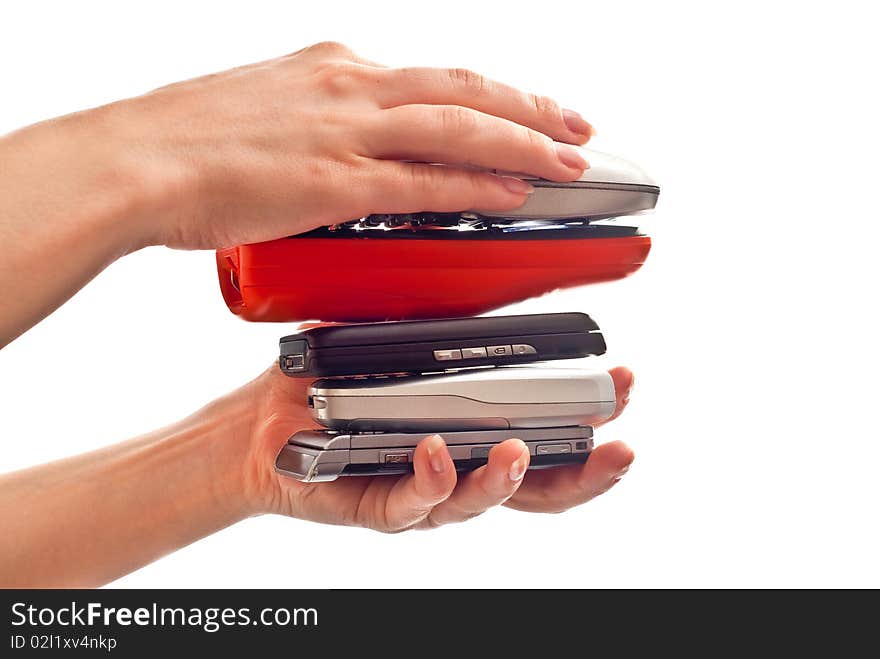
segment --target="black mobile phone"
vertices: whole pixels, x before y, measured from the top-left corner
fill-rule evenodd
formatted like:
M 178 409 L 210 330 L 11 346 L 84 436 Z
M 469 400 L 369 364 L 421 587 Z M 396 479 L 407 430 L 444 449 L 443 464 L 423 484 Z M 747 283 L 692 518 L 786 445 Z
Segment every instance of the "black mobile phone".
M 606 345 L 597 325 L 586 313 L 562 313 L 373 323 L 316 327 L 280 339 L 280 363 L 281 371 L 291 376 L 308 375 L 320 376 L 369 375 L 433 372 L 467 367 L 520 364 L 538 361 L 576 358 L 605 353 Z

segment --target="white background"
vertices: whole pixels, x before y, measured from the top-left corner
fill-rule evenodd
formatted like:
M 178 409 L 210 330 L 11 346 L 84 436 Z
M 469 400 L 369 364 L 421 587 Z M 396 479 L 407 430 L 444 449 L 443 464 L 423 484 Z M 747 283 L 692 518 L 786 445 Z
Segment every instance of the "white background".
M 24 2 L 6 5 L 0 17 L 0 133 L 45 118 L 136 94 L 173 81 L 289 52 L 321 39 L 341 40 L 371 59 L 394 65 L 464 66 L 555 98 L 583 113 L 600 131 L 593 146 L 631 157 L 662 182 L 661 203 L 647 228 L 656 242 L 646 267 L 626 281 L 558 293 L 511 308 L 519 312 L 582 310 L 595 316 L 609 339 L 608 365 L 626 363 L 636 371 L 636 387 L 626 415 L 597 434 L 600 440 L 625 439 L 638 451 L 635 466 L 620 485 L 599 500 L 562 516 L 533 516 L 499 509 L 465 525 L 394 536 L 273 517 L 253 518 L 117 581 L 117 586 L 302 587 L 387 586 L 880 586 L 878 556 L 877 304 L 878 132 L 876 19 L 868 15 L 869 3 L 802 3 L 450 2 L 335 2 L 146 3 Z M 170 423 L 257 374 L 276 357 L 277 339 L 292 326 L 247 324 L 225 310 L 217 286 L 212 254 L 149 249 L 117 263 L 41 324 L 0 352 L 0 468 L 6 471 L 89 450 Z

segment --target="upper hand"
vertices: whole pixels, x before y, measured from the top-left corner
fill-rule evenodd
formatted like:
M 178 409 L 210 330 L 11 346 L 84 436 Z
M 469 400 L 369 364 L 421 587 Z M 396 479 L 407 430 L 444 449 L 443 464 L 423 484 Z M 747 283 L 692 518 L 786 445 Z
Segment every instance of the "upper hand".
M 250 385 L 258 413 L 246 467 L 245 481 L 251 508 L 257 512 L 275 512 L 320 522 L 368 527 L 386 532 L 396 532 L 414 528 L 427 528 L 469 519 L 498 504 L 529 512 L 559 512 L 588 501 L 612 487 L 627 470 L 633 459 L 633 452 L 623 442 L 612 442 L 596 447 L 585 465 L 572 465 L 527 472 L 529 457 L 525 446 L 519 439 L 510 439 L 493 447 L 487 464 L 469 473 L 457 474 L 444 442 L 437 436 L 428 437 L 419 444 L 413 458 L 414 474 L 367 477 L 343 477 L 331 482 L 303 483 L 274 471 L 275 457 L 291 435 L 300 429 L 316 427 L 305 404 L 309 378 L 289 378 L 273 367 Z M 633 380 L 632 373 L 623 367 L 610 370 L 615 383 L 617 406 L 613 419 L 622 412 L 627 403 Z
M 474 168 L 521 172 L 559 181 L 578 179 L 587 163 L 567 143 L 584 144 L 593 130 L 578 114 L 563 110 L 551 99 L 523 92 L 462 69 L 388 68 L 363 60 L 338 43 L 321 43 L 284 57 L 164 87 L 142 97 L 114 104 L 96 113 L 104 139 L 118 139 L 120 149 L 128 153 L 154 212 L 145 214 L 150 224 L 138 227 L 141 243 L 186 248 L 214 248 L 268 240 L 375 213 L 512 209 L 524 203 L 530 187 L 517 179 L 497 176 Z

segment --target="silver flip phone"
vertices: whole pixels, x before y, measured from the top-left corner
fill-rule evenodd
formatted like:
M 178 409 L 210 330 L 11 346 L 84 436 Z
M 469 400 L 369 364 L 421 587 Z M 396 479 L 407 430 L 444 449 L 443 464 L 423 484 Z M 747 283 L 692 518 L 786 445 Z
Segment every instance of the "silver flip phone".
M 554 428 L 595 425 L 606 420 L 613 414 L 616 404 L 613 380 L 607 372 L 570 368 L 550 368 L 525 366 L 467 370 L 446 374 L 318 380 L 310 386 L 308 402 L 313 418 L 325 427 L 342 432 L 435 432 L 504 429 Z
M 277 456 L 275 468 L 277 472 L 305 482 L 331 481 L 341 476 L 370 476 L 411 472 L 415 446 L 425 437 L 425 433 L 378 433 L 348 434 L 327 430 L 306 430 L 295 433 Z M 563 427 L 558 428 L 491 430 L 444 432 L 443 436 L 457 470 L 466 471 L 476 468 L 487 462 L 490 449 L 495 445 L 510 438 L 519 438 L 526 444 L 531 455 L 530 470 L 569 464 L 582 464 L 587 460 L 593 447 L 592 427 Z

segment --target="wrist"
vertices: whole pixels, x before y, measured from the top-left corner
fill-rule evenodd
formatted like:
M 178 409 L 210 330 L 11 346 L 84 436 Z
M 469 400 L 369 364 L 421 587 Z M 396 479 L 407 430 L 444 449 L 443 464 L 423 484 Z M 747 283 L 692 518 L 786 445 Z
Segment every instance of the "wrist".
M 141 176 L 125 146 L 115 134 L 104 109 L 99 108 L 47 121 L 25 129 L 12 136 L 14 149 L 30 156 L 30 161 L 39 171 L 23 172 L 28 181 L 43 181 L 52 191 L 51 203 L 57 208 L 52 214 L 59 230 L 73 232 L 82 240 L 101 245 L 114 259 L 147 245 L 144 218 L 148 216 L 151 201 L 145 190 Z M 45 195 L 44 189 L 37 193 Z
M 277 366 L 273 365 L 254 380 L 232 395 L 250 402 L 247 406 L 251 421 L 247 454 L 243 462 L 244 471 L 242 489 L 250 515 L 276 513 L 298 517 L 295 493 L 300 490 L 287 477 L 281 476 L 275 471 L 275 462 L 279 452 L 291 436 L 300 430 L 317 427 L 305 406 L 310 378 L 291 378 L 283 374 Z
M 253 462 L 252 447 L 257 416 L 246 387 L 209 404 L 177 425 L 179 431 L 174 433 L 178 445 L 186 452 L 193 467 L 193 473 L 200 476 L 193 481 L 208 495 L 207 504 L 230 523 L 264 512 L 262 498 L 251 477 L 250 466 Z
M 153 111 L 152 106 L 141 97 L 117 102 L 63 118 L 72 124 L 71 131 L 79 154 L 90 154 L 89 162 L 93 163 L 91 174 L 95 186 L 106 192 L 111 212 L 102 214 L 105 219 L 103 228 L 117 234 L 126 253 L 150 246 L 173 243 L 173 227 L 188 213 L 197 188 L 196 177 L 184 158 L 175 157 L 171 148 L 163 148 L 163 140 L 153 133 L 153 128 L 167 123 Z

